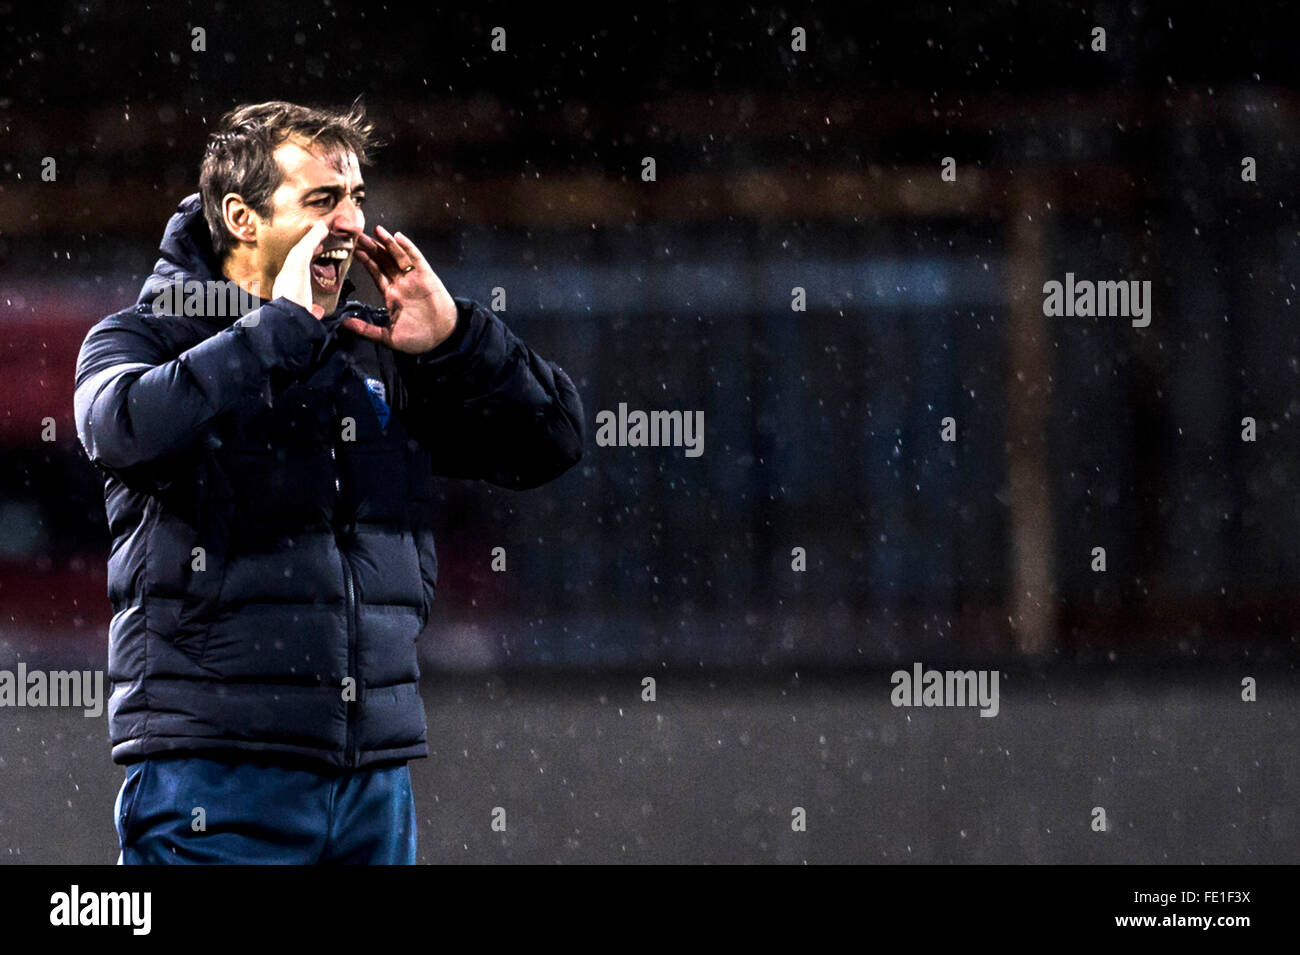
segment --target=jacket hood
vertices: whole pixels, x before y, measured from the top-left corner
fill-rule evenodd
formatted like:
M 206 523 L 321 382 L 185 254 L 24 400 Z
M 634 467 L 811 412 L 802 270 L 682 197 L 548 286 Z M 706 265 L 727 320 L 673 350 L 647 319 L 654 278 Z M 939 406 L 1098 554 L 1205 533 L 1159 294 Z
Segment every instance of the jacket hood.
M 148 304 L 168 285 L 177 281 L 206 281 L 221 278 L 220 264 L 214 251 L 198 193 L 193 193 L 182 200 L 166 225 L 159 249 L 160 256 L 155 263 L 152 272 L 142 287 L 136 304 Z M 341 288 L 338 302 L 340 309 L 356 288 L 350 278 L 345 278 Z

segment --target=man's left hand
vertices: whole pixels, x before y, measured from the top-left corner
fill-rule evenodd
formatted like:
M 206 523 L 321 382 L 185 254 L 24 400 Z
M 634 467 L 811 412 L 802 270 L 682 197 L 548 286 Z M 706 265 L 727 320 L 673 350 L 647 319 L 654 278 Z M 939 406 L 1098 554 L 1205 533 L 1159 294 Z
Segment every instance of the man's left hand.
M 375 226 L 375 239 L 363 233 L 358 236 L 355 256 L 367 269 L 384 299 L 389 315 L 389 324 L 386 328 L 373 325 L 358 318 L 345 318 L 340 325 L 356 334 L 400 352 L 420 354 L 443 342 L 456 328 L 457 310 L 451 295 L 415 245 L 401 231 L 391 234 L 381 226 Z

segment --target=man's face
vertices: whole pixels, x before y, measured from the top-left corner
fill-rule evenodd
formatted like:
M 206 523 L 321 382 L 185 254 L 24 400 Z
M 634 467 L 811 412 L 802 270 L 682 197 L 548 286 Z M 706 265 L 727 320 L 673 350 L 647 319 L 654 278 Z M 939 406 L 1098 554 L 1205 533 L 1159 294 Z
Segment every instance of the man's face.
M 337 308 L 343 280 L 352 262 L 357 239 L 365 227 L 363 208 L 365 190 L 356 155 L 345 151 L 328 152 L 303 140 L 291 139 L 279 146 L 273 154 L 282 172 L 282 183 L 272 196 L 272 214 L 269 220 L 258 221 L 256 246 L 257 266 L 268 298 L 289 251 L 317 220 L 325 221 L 330 230 L 314 252 L 311 270 L 313 303 L 322 307 L 326 316 Z

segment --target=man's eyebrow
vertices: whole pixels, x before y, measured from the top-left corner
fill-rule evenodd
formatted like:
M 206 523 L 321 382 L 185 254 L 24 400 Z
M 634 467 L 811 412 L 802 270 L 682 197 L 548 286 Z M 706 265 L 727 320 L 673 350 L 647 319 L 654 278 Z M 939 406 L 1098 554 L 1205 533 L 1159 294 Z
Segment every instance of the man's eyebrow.
M 345 194 L 346 191 L 344 187 L 336 185 L 330 186 L 320 186 L 312 188 L 303 194 L 302 199 L 306 200 L 319 193 L 324 194 L 338 198 Z M 354 193 L 367 191 L 364 183 L 360 183 L 351 191 Z

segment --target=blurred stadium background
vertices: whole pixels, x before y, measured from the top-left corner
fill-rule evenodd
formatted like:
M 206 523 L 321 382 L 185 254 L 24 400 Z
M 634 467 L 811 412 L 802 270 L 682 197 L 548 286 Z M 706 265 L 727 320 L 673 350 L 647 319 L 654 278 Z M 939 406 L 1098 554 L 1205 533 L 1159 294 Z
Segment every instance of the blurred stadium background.
M 276 98 L 342 105 L 361 92 L 388 143 L 368 173 L 368 221 L 407 231 L 455 295 L 482 300 L 507 289 L 506 323 L 575 378 L 587 409 L 587 457 L 557 483 L 521 494 L 452 480 L 441 484 L 440 605 L 422 641 L 432 758 L 414 763 L 424 861 L 1280 862 L 1298 858 L 1296 624 L 1300 603 L 1297 417 L 1300 104 L 1285 3 L 1210 15 L 1151 5 L 998 4 L 974 13 L 927 2 L 877 16 L 818 7 L 715 12 L 679 3 L 572 19 L 549 10 L 401 13 L 329 3 L 232 8 L 182 3 L 124 8 L 94 1 L 36 12 L 0 2 L 0 184 L 0 666 L 103 668 L 108 614 L 102 484 L 75 439 L 71 391 L 77 348 L 95 320 L 134 301 L 175 203 L 194 190 L 206 130 L 233 104 Z M 63 710 L 0 710 L 0 862 L 111 862 L 116 856 L 106 721 Z M 888 673 L 918 660 L 929 666 L 996 667 L 1003 671 L 1001 715 L 892 708 Z M 1151 280 L 1155 314 L 1145 330 L 1122 318 L 1044 318 L 1041 285 L 1070 271 L 1080 278 Z M 618 407 L 705 411 L 705 451 L 596 447 L 594 415 Z M 493 805 L 512 807 L 508 834 L 487 829 Z M 1113 831 L 1092 833 L 1089 811 L 1105 805 Z M 809 808 L 809 832 L 789 832 L 793 805 Z M 640 702 L 641 677 L 659 680 L 659 703 Z M 1242 677 L 1259 680 L 1259 703 L 1240 702 Z M 490 52 L 491 27 L 507 27 L 508 52 Z M 808 30 L 808 53 L 790 51 L 793 27 Z M 509 572 L 489 570 L 495 546 L 507 548 Z M 940 419 L 952 415 L 960 440 L 940 441 Z M 791 548 L 806 548 L 808 572 L 791 572 Z M 1107 52 L 1089 49 L 1093 26 L 1107 29 Z M 807 312 L 791 312 L 792 287 L 807 289 Z M 939 180 L 944 156 L 957 159 L 956 183 Z M 1090 570 L 1094 546 L 1106 547 L 1107 572 Z M 644 156 L 655 157 L 657 182 L 640 181 Z M 1245 156 L 1257 159 L 1258 182 L 1241 181 Z M 1257 419 L 1258 441 L 1241 440 L 1243 417 Z M 378 301 L 369 279 L 353 270 L 363 299 Z M 57 181 L 40 180 L 44 157 L 57 159 Z

